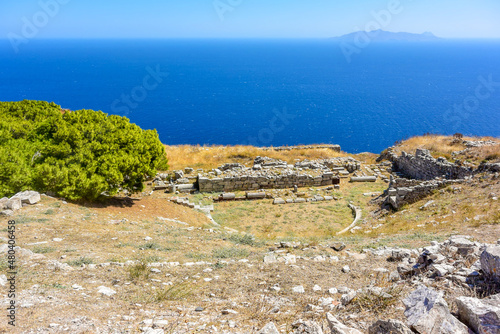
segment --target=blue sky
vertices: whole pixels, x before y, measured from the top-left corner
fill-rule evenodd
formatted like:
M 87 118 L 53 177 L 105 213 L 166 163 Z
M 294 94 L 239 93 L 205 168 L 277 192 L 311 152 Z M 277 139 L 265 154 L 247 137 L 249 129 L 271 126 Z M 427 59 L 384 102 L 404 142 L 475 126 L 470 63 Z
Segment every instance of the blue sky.
M 494 0 L 342 0 L 136 0 L 0 0 L 0 38 L 7 38 L 10 33 L 21 35 L 28 24 L 35 24 L 37 38 L 282 38 L 324 38 L 336 36 L 371 27 L 380 27 L 386 30 L 419 33 L 430 31 L 440 37 L 457 38 L 500 38 L 500 0 Z

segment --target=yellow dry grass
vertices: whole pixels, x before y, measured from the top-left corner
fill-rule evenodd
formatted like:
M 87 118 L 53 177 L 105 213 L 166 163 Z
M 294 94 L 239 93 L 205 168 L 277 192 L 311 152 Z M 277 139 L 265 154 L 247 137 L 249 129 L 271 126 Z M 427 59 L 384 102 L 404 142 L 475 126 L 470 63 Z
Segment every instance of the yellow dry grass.
M 405 151 L 411 153 L 415 152 L 416 149 L 420 148 L 429 150 L 432 156 L 436 158 L 442 156 L 448 159 L 452 158 L 452 153 L 466 149 L 466 146 L 460 141 L 455 139 L 451 136 L 436 135 L 428 134 L 430 135 L 416 136 L 399 142 L 396 147 L 396 151 Z M 479 162 L 486 159 L 488 157 L 500 157 L 500 143 L 500 139 L 492 137 L 464 137 L 461 139 L 472 141 L 496 141 L 499 145 L 481 147 L 483 148 L 474 149 L 474 153 L 468 157 L 475 162 Z
M 171 170 L 177 170 L 186 167 L 209 169 L 215 168 L 225 163 L 235 163 L 250 164 L 256 156 L 265 156 L 276 159 L 280 159 L 289 163 L 293 163 L 295 159 L 307 159 L 312 160 L 336 157 L 347 156 L 344 152 L 339 153 L 329 149 L 304 149 L 285 151 L 266 150 L 262 148 L 250 146 L 203 146 L 180 145 L 176 146 L 164 146 L 168 157 Z

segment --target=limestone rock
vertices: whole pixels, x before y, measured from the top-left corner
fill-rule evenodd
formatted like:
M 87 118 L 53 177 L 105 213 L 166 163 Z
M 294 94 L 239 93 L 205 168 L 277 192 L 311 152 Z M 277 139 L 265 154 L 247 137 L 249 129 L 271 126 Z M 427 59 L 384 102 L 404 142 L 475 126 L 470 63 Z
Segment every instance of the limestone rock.
M 5 286 L 7 283 L 7 279 L 6 275 L 2 274 L 4 275 L 0 275 L 0 284 L 1 286 Z
M 484 299 L 479 299 L 471 297 L 458 297 L 456 301 L 459 317 L 462 321 L 472 328 L 476 333 L 483 334 L 500 334 L 500 294 L 497 294 Z
M 104 286 L 99 286 L 98 289 L 98 293 L 105 295 L 109 297 L 113 296 L 117 292 L 112 289 L 108 288 Z
M 382 320 L 379 320 L 370 326 L 368 330 L 368 334 L 413 334 L 413 332 L 405 325 L 400 321 L 391 319 L 386 321 Z
M 280 333 L 273 322 L 270 322 L 262 328 L 259 332 L 259 334 L 280 334 Z
M 305 293 L 304 287 L 302 286 L 295 286 L 297 287 L 293 287 L 292 290 L 293 292 L 298 293 Z
M 21 207 L 22 209 L 22 204 L 21 199 L 13 197 L 6 202 L 5 201 L 4 207 L 7 209 L 14 211 L 19 210 Z
M 341 301 L 342 305 L 346 305 L 348 304 L 356 297 L 357 293 L 356 291 L 352 290 L 347 293 L 342 295 L 341 297 Z
M 337 242 L 339 243 L 335 243 L 330 246 L 330 248 L 331 248 L 336 251 L 339 252 L 346 248 L 346 246 L 344 243 L 340 242 Z
M 403 301 L 406 307 L 405 315 L 407 318 L 407 322 L 411 329 L 421 334 L 469 334 L 468 328 L 451 314 L 446 303 L 442 296 L 444 294 L 424 286 L 420 286 L 414 291 Z
M 74 269 L 66 263 L 61 263 L 56 260 L 49 260 L 47 264 L 48 269 L 56 271 L 71 271 Z
M 41 197 L 39 193 L 35 191 L 24 191 L 18 193 L 11 198 L 16 198 L 20 199 L 23 204 L 28 204 L 32 205 L 38 203 L 41 199 Z
M 328 313 L 327 313 L 326 317 L 331 333 L 332 334 L 363 334 L 359 330 L 351 328 L 348 327 L 338 321 L 332 314 Z
M 500 280 L 500 245 L 493 245 L 486 248 L 482 253 L 480 258 L 481 268 L 485 274 L 492 279 L 496 280 Z
M 0 198 L 0 211 L 4 209 L 5 208 L 5 204 L 7 203 L 9 199 L 6 197 L 2 198 Z
M 301 322 L 293 324 L 292 325 L 293 328 L 295 328 L 293 332 L 291 333 L 296 334 L 323 334 L 323 330 L 319 324 L 313 321 L 308 321 L 302 322 L 301 320 Z
M 264 263 L 268 264 L 272 263 L 276 263 L 277 261 L 276 256 L 273 254 L 268 254 L 264 256 Z

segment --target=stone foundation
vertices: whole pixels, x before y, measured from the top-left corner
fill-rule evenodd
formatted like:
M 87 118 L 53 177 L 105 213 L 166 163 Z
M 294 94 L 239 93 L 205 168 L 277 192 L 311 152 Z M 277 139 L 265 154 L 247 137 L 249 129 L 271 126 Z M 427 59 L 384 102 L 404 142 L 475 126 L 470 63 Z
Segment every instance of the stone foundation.
M 243 175 L 227 176 L 223 178 L 210 178 L 199 175 L 197 183 L 200 192 L 220 192 L 245 191 L 263 189 L 281 189 L 297 187 L 315 187 L 333 185 L 340 183 L 340 178 L 332 172 L 327 172 L 317 176 L 305 174 L 293 173 L 282 175 Z
M 393 162 L 393 171 L 398 172 L 406 177 L 421 180 L 432 180 L 439 177 L 452 180 L 455 179 L 461 179 L 473 175 L 474 171 L 472 169 L 449 162 L 443 158 L 436 159 L 431 156 L 429 151 L 424 149 L 417 149 L 415 155 L 404 152 L 399 156 L 392 152 L 391 147 L 380 158 L 386 158 Z

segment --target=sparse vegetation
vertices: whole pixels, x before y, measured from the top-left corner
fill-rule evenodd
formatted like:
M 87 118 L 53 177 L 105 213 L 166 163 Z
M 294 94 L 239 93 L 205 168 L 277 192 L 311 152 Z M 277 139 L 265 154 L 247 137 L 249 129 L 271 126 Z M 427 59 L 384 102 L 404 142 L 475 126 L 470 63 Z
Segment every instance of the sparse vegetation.
M 77 267 L 83 265 L 93 264 L 94 262 L 95 261 L 91 258 L 85 257 L 81 257 L 78 259 L 73 260 L 66 262 L 71 266 L 75 266 Z
M 299 319 L 321 321 L 329 305 L 321 311 L 305 311 L 309 304 L 318 305 L 319 298 L 332 298 L 332 306 L 341 301 L 341 294 L 330 294 L 327 289 L 345 287 L 356 290 L 368 287 L 381 287 L 382 295 L 364 290 L 345 308 L 332 311 L 344 322 L 354 312 L 367 323 L 383 316 L 396 319 L 403 317 L 399 301 L 412 290 L 407 284 L 394 284 L 374 273 L 373 268 L 386 268 L 389 273 L 397 270 L 398 262 L 389 262 L 383 257 L 360 254 L 364 248 L 396 247 L 411 248 L 428 246 L 432 240 L 440 242 L 455 234 L 472 235 L 477 241 L 495 243 L 500 232 L 500 202 L 492 198 L 491 193 L 500 194 L 499 181 L 481 176 L 469 182 L 440 189 L 421 201 L 407 205 L 397 212 L 378 212 L 380 206 L 364 193 L 379 193 L 387 187 L 387 182 L 353 184 L 342 178 L 340 189 L 326 191 L 323 187 L 298 190 L 312 194 L 336 196 L 338 200 L 327 202 L 311 202 L 282 206 L 272 205 L 270 200 L 222 202 L 215 204 L 214 220 L 222 226 L 212 224 L 203 213 L 167 201 L 175 195 L 156 192 L 129 202 L 94 203 L 87 206 L 46 197 L 37 205 L 25 207 L 11 218 L 20 223 L 19 246 L 44 255 L 36 266 L 24 265 L 19 270 L 19 289 L 22 294 L 32 294 L 47 301 L 30 308 L 21 308 L 19 312 L 33 312 L 22 322 L 23 330 L 38 328 L 40 316 L 48 322 L 64 322 L 52 316 L 69 314 L 67 305 L 81 305 L 72 309 L 71 319 L 86 317 L 96 324 L 105 324 L 111 319 L 116 326 L 147 326 L 140 323 L 148 319 L 168 319 L 168 328 L 189 326 L 185 319 L 196 322 L 206 318 L 207 327 L 197 332 L 204 333 L 214 325 L 221 331 L 231 331 L 227 320 L 236 320 L 239 332 L 250 332 L 270 321 L 274 321 L 280 330 L 292 331 L 292 323 Z M 340 236 L 335 233 L 352 222 L 353 214 L 347 205 L 350 200 L 363 209 L 362 230 Z M 48 261 L 67 262 L 73 270 L 47 270 Z M 185 194 L 192 201 L 210 204 L 210 194 Z M 116 294 L 110 297 L 96 293 L 101 285 L 115 290 Z M 263 259 L 272 250 L 276 251 L 277 263 L 264 264 Z M 345 243 L 346 249 L 338 253 L 329 247 L 335 243 Z M 284 255 L 296 255 L 296 265 L 284 262 Z M 220 316 L 222 309 L 234 309 L 238 314 Z M 292 287 L 304 286 L 304 294 L 292 293 Z M 81 268 L 82 264 L 100 264 L 114 262 L 93 268 Z M 0 270 L 5 271 L 9 263 L 0 258 Z M 242 153 L 232 159 L 250 159 L 249 154 Z M 377 155 L 365 154 L 366 161 L 373 161 Z M 348 274 L 340 271 L 346 264 L 352 269 Z M 25 246 L 47 240 L 50 244 Z M 286 198 L 288 189 L 276 193 Z M 194 312 L 195 307 L 203 307 L 203 312 Z M 57 242 L 49 242 L 54 238 L 64 239 Z M 322 288 L 318 291 L 312 290 L 315 285 Z M 430 200 L 435 202 L 421 209 Z M 467 259 L 468 266 L 476 259 Z M 82 285 L 81 292 L 74 284 Z M 197 331 L 198 325 L 188 330 Z M 281 243 L 293 242 L 292 246 Z

